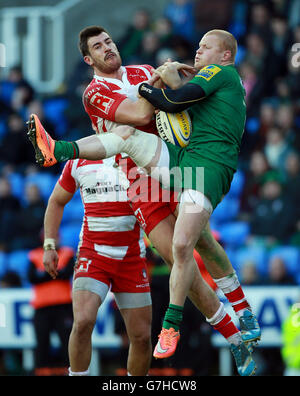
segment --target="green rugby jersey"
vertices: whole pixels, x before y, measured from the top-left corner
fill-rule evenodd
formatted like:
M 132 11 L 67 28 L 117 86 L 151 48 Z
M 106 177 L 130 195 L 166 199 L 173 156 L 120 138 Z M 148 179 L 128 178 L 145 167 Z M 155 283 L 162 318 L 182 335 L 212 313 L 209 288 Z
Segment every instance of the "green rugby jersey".
M 212 64 L 202 68 L 194 78 L 188 83 L 199 84 L 206 94 L 205 98 L 188 109 L 192 120 L 193 128 L 191 139 L 187 149 L 191 149 L 206 158 L 223 164 L 235 169 L 237 168 L 238 156 L 245 124 L 246 116 L 245 91 L 240 77 L 234 65 L 221 66 L 221 65 Z

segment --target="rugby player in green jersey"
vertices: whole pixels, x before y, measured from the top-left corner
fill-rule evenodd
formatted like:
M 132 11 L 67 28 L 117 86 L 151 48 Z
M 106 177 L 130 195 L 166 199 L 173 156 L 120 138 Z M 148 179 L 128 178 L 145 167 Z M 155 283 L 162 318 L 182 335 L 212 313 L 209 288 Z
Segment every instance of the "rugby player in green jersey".
M 193 281 L 194 269 L 194 248 L 209 219 L 211 213 L 229 190 L 233 175 L 236 169 L 239 149 L 244 127 L 246 110 L 244 100 L 244 90 L 239 76 L 234 66 L 234 61 L 237 45 L 233 36 L 226 31 L 215 30 L 207 33 L 201 40 L 195 59 L 195 65 L 200 71 L 190 82 L 176 89 L 157 89 L 146 83 L 140 84 L 139 93 L 157 108 L 170 112 L 178 112 L 189 108 L 193 124 L 193 133 L 188 147 L 183 149 L 165 142 L 156 136 L 125 126 L 119 126 L 113 132 L 88 137 L 75 142 L 54 142 L 42 127 L 37 118 L 32 119 L 35 133 L 32 141 L 35 148 L 37 160 L 45 166 L 76 157 L 94 160 L 110 157 L 121 152 L 127 153 L 138 166 L 145 168 L 152 177 L 158 177 L 164 184 L 182 191 L 180 201 L 179 209 L 174 231 L 173 246 L 174 263 L 170 278 L 170 304 L 166 314 L 159 340 L 153 355 L 160 358 L 170 356 L 175 352 L 179 337 L 179 330 L 185 299 Z M 240 375 L 251 375 L 256 367 L 250 353 L 241 339 L 235 339 L 230 348 L 234 354 Z M 249 309 L 244 309 L 240 326 L 248 329 L 245 342 L 260 339 L 260 329 L 254 316 Z M 178 72 L 186 66 L 177 63 L 166 65 L 156 72 L 169 86 L 174 88 L 180 78 Z M 217 329 L 225 332 L 232 326 L 222 304 L 215 315 L 207 320 Z M 236 305 L 242 304 L 233 288 L 234 276 L 219 279 L 217 283 L 222 290 L 229 290 L 225 294 L 235 298 Z M 170 178 L 170 173 L 175 167 L 183 177 Z
M 161 334 L 153 355 L 159 357 L 163 352 L 176 347 L 178 340 L 178 324 L 175 311 L 179 312 L 184 303 L 186 294 L 192 280 L 191 265 L 191 251 L 210 215 L 224 196 L 229 190 L 234 173 L 237 168 L 238 156 L 246 118 L 245 91 L 240 77 L 234 65 L 234 61 L 237 50 L 236 39 L 228 32 L 214 29 L 203 36 L 196 53 L 194 67 L 200 71 L 189 82 L 182 86 L 179 71 L 186 66 L 176 63 L 167 63 L 158 69 L 157 73 L 167 85 L 174 89 L 155 89 L 147 84 L 141 84 L 139 94 L 160 110 L 173 113 L 188 109 L 192 120 L 193 130 L 188 147 L 183 149 L 169 143 L 163 145 L 158 164 L 160 168 L 179 169 L 179 178 L 167 176 L 171 188 L 182 188 L 181 203 L 175 226 L 173 244 L 174 264 L 170 278 L 170 304 L 166 313 Z M 254 333 L 260 337 L 260 329 L 254 316 L 249 311 L 244 314 L 253 324 Z M 161 175 L 162 180 L 166 177 Z

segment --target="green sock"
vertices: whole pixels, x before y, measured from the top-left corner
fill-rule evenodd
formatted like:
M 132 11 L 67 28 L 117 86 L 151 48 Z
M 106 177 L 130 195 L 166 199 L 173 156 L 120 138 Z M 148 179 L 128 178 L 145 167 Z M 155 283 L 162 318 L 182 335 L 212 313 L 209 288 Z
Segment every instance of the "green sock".
M 169 329 L 172 327 L 176 331 L 178 331 L 182 321 L 183 317 L 183 307 L 181 306 L 176 305 L 172 304 L 169 304 L 169 306 L 166 312 L 163 323 L 163 328 Z
M 79 156 L 79 150 L 78 146 L 76 142 L 58 141 L 55 142 L 54 155 L 55 157 L 58 162 L 63 162 L 72 159 L 78 158 Z

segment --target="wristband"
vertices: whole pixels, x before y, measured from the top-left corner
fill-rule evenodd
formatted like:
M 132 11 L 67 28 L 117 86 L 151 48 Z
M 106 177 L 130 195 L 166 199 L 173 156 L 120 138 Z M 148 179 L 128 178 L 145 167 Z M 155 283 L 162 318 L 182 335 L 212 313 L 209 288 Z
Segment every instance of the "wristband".
M 56 250 L 56 242 L 54 238 L 45 238 L 44 240 L 43 249 L 46 250 Z

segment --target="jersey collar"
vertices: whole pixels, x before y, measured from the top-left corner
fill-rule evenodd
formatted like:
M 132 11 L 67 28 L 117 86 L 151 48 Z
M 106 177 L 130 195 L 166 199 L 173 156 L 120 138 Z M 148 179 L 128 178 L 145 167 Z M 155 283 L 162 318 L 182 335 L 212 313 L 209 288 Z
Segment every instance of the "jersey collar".
M 103 81 L 110 82 L 112 83 L 121 82 L 121 80 L 115 78 L 105 77 L 104 77 L 94 74 L 93 78 L 100 82 Z M 127 71 L 125 67 L 123 66 L 121 66 L 122 74 L 122 82 L 125 84 L 129 83 L 128 82 L 127 75 Z

